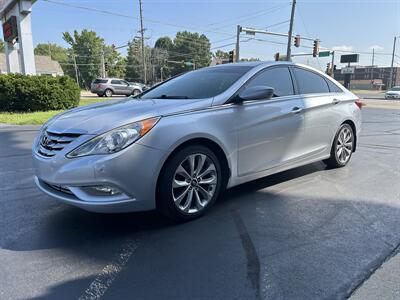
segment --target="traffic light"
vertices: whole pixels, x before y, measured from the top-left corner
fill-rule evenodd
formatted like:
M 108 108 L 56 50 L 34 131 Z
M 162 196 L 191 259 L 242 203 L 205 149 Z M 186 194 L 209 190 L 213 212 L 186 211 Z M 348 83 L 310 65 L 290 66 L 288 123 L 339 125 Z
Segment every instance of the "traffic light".
M 326 72 L 326 74 L 331 75 L 332 69 L 332 65 L 331 67 L 332 64 L 331 63 L 327 63 Z
M 279 51 L 278 53 L 276 53 L 274 57 L 275 59 L 275 61 L 279 61 L 280 55 Z
M 296 35 L 294 38 L 294 46 L 296 47 L 300 47 L 300 42 L 301 40 L 300 35 Z
M 233 50 L 229 52 L 229 63 L 233 63 L 234 61 L 235 51 Z
M 320 44 L 320 40 L 319 39 L 315 39 L 317 40 L 314 40 L 313 49 L 313 57 L 317 57 L 319 53 Z
M 108 62 L 105 62 L 104 64 L 104 68 L 107 73 L 109 69 Z

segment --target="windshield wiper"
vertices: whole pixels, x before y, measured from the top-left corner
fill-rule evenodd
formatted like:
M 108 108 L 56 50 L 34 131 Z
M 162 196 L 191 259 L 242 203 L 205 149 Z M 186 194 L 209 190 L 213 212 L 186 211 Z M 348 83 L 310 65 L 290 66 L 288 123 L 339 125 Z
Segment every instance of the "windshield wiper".
M 162 95 L 158 97 L 153 98 L 156 99 L 190 99 L 190 97 L 186 96 L 178 96 L 166 95 Z

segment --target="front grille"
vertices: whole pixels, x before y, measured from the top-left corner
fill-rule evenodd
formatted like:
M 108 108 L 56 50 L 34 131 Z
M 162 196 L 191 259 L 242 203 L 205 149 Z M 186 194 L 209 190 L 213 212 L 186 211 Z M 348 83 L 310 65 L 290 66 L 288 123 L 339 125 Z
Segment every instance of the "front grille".
M 80 134 L 65 133 L 61 134 L 55 133 L 48 131 L 44 131 L 40 138 L 38 148 L 38 153 L 45 157 L 52 157 L 60 151 L 64 149 L 64 147 L 76 139 Z

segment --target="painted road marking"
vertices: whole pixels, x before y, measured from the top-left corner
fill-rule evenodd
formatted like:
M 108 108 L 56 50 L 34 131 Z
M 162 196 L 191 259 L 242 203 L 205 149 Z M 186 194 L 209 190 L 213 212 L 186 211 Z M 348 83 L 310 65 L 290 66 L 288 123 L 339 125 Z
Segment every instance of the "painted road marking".
M 102 270 L 95 278 L 89 286 L 79 298 L 79 300 L 85 300 L 100 299 L 111 285 L 119 273 L 127 263 L 133 253 L 138 247 L 138 241 L 136 240 L 128 239 L 123 245 L 120 250 L 115 256 L 109 264 L 105 266 Z

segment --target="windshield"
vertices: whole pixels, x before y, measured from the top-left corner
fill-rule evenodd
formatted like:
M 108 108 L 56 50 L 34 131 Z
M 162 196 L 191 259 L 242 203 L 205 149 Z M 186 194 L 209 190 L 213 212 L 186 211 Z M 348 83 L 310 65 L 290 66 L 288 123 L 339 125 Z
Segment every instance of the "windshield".
M 140 97 L 147 99 L 151 98 L 174 99 L 197 99 L 213 97 L 225 91 L 242 76 L 251 69 L 251 67 L 245 66 L 220 66 L 222 67 L 207 68 L 186 73 L 163 83 L 149 91 Z
M 393 87 L 393 88 L 388 91 L 400 91 L 400 87 Z

